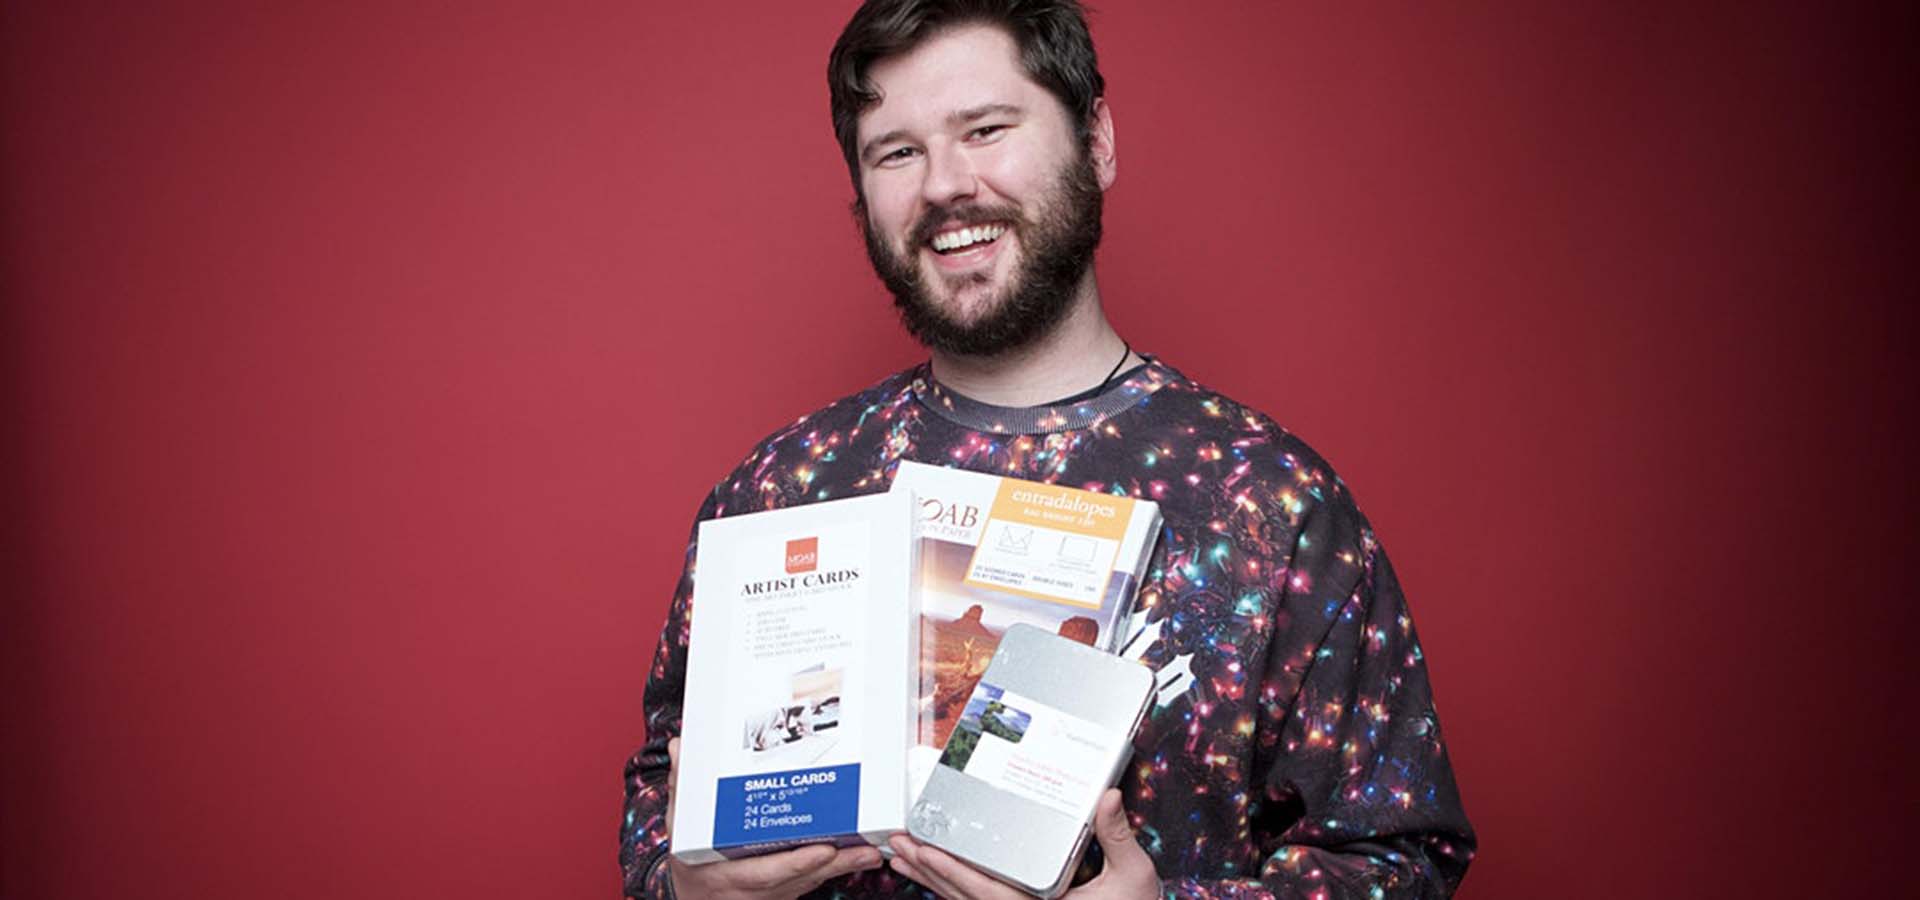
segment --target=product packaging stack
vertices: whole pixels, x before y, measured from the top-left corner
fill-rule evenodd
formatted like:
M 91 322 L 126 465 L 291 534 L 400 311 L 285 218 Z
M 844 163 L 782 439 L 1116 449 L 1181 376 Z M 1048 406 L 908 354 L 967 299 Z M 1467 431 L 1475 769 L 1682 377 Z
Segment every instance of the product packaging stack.
M 1007 628 L 1019 622 L 1110 653 L 1120 644 L 1162 520 L 1152 501 L 901 461 L 890 492 L 710 520 L 699 526 L 672 852 L 688 864 L 748 856 L 808 843 L 883 843 L 900 831 Z

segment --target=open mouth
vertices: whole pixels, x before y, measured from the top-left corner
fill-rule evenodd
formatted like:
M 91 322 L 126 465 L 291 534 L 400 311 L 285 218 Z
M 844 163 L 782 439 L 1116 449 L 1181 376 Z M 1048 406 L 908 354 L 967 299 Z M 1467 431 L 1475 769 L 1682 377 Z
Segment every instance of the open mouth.
M 963 227 L 939 232 L 932 237 L 929 244 L 934 251 L 942 255 L 951 255 L 963 253 L 990 245 L 1005 233 L 1007 226 L 997 223 Z

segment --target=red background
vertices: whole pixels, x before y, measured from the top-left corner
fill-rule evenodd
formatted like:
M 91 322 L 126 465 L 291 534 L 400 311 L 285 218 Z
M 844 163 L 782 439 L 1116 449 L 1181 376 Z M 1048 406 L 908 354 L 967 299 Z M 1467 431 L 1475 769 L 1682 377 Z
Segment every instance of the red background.
M 859 252 L 826 111 L 823 60 L 851 2 L 830 4 L 213 4 L 13 3 L 0 34 L 0 288 L 4 288 L 5 756 L 0 885 L 7 897 L 614 896 L 620 765 L 641 738 L 640 689 L 696 500 L 757 436 L 917 358 Z M 1278 417 L 1336 462 L 1385 538 L 1416 607 L 1460 781 L 1485 847 L 1463 890 L 1470 898 L 1898 893 L 1914 812 L 1909 585 L 1892 570 L 1911 548 L 1915 152 L 1905 22 L 1863 10 L 1503 2 L 1458 11 L 1405 3 L 1353 10 L 1109 0 L 1096 22 L 1122 161 L 1100 269 L 1112 318 L 1134 343 Z

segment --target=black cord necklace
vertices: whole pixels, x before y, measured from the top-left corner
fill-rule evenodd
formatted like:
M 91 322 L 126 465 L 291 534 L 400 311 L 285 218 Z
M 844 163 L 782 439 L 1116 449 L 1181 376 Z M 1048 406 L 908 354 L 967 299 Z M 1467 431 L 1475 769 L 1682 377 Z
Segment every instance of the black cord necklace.
M 1116 375 L 1120 372 L 1121 368 L 1132 355 L 1130 344 L 1123 340 L 1123 355 L 1098 386 L 1095 390 L 1096 394 L 1102 392 Z

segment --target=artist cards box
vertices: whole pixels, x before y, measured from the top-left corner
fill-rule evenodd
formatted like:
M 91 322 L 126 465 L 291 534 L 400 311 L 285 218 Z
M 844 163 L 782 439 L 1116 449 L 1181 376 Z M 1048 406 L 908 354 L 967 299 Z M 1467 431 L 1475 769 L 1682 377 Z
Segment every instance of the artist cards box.
M 914 494 L 919 512 L 915 531 L 920 539 L 917 582 L 923 625 L 918 676 L 918 725 L 908 764 L 915 796 L 925 784 L 1006 630 L 1023 623 L 1106 652 L 1118 649 L 1141 580 L 1158 538 L 1163 517 L 1153 501 L 906 461 L 900 462 L 891 491 Z
M 915 728 L 912 678 L 920 625 L 912 584 L 916 558 L 911 495 L 888 493 L 705 521 L 699 527 L 672 847 L 675 856 L 691 864 L 744 856 L 807 843 L 880 843 L 903 828 L 909 800 L 904 758 Z

